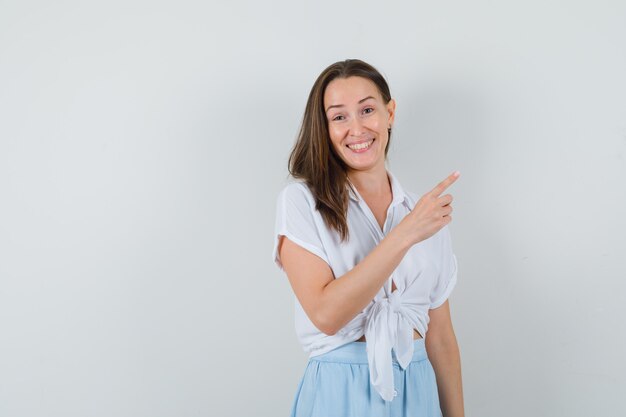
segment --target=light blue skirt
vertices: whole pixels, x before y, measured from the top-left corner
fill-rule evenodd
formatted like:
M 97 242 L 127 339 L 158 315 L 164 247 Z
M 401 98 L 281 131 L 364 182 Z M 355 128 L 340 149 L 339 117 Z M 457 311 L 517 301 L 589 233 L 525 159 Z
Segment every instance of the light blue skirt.
M 394 377 L 394 386 L 397 394 L 392 401 L 384 401 L 370 384 L 366 348 L 366 342 L 352 342 L 321 355 L 310 358 L 302 378 L 297 389 L 291 412 L 291 417 L 364 417 L 368 416 L 393 417 L 442 417 L 441 413 L 435 374 L 425 348 L 425 339 L 414 339 L 414 353 L 409 365 L 403 370 L 398 363 L 395 354 L 392 350 Z

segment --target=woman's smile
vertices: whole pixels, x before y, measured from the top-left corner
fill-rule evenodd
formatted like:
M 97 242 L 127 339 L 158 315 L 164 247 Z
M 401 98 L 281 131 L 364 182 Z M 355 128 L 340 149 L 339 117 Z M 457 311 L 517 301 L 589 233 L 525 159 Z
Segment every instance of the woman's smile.
M 370 139 L 369 141 L 361 143 L 356 144 L 346 145 L 347 147 L 355 153 L 363 153 L 369 150 L 375 139 Z

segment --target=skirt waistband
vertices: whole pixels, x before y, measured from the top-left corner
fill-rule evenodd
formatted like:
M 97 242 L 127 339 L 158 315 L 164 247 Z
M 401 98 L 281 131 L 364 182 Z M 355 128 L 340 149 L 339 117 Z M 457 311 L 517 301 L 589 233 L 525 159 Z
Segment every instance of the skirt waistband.
M 316 356 L 310 358 L 310 361 L 331 362 L 337 363 L 360 364 L 368 364 L 368 360 L 366 348 L 366 342 L 358 342 L 354 341 L 338 347 L 326 353 Z M 411 362 L 421 361 L 428 358 L 425 346 L 425 338 L 414 339 L 414 350 Z M 392 360 L 393 364 L 399 364 L 394 350 L 392 348 Z

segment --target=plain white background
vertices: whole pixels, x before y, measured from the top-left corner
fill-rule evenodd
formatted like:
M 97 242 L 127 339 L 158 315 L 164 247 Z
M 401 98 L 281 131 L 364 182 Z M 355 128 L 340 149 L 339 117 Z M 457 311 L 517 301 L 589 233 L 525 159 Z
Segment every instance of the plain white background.
M 626 4 L 622 1 L 473 1 L 423 2 L 321 1 L 305 3 L 287 2 L 125 1 L 98 2 L 0 1 L 0 416 L 65 416 L 287 416 L 307 359 L 294 336 L 292 288 L 271 260 L 276 195 L 287 181 L 287 161 L 313 80 L 329 63 L 348 58 L 362 58 L 386 75 L 398 108 L 388 165 L 407 189 L 423 194 L 457 168 L 462 176 L 449 190 L 455 196 L 452 237 L 459 264 L 458 284 L 449 301 L 462 357 L 466 416 L 623 416 L 626 385 L 625 285 L 626 218 Z

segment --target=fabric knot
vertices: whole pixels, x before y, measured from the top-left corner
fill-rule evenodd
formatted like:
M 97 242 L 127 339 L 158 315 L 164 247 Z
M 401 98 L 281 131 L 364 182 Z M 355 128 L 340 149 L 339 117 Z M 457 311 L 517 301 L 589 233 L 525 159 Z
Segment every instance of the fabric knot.
M 390 295 L 387 299 L 391 309 L 391 311 L 396 313 L 399 312 L 402 304 L 402 300 L 400 295 L 398 291 L 397 290 L 390 294 Z
M 392 348 L 395 352 L 399 364 L 404 370 L 408 365 L 413 355 L 413 327 L 409 318 L 412 314 L 410 308 L 403 305 L 401 292 L 397 289 L 389 295 L 389 297 L 380 299 L 374 302 L 368 312 L 365 328 L 366 344 L 370 375 L 370 382 L 385 401 L 392 401 L 394 397 L 393 365 Z

